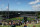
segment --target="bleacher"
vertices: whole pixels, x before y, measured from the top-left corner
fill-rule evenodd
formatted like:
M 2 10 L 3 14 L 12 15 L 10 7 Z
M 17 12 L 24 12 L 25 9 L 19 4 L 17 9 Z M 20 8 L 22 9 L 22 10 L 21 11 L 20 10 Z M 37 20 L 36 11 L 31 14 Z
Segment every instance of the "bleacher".
M 0 15 L 2 15 L 2 17 L 7 18 L 19 17 L 21 16 L 19 15 L 29 14 L 33 14 L 31 15 L 36 14 L 36 12 L 32 11 L 0 11 Z M 39 10 L 37 13 L 40 13 Z M 19 13 L 21 14 L 18 14 Z

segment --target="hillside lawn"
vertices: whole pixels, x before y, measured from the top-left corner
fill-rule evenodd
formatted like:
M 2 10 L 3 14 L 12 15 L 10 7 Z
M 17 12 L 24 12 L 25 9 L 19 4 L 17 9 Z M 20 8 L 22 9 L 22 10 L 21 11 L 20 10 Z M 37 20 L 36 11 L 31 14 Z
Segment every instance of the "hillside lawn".
M 3 25 L 5 26 L 0 25 L 0 27 L 12 27 L 9 25 Z M 35 27 L 40 27 L 40 25 L 39 24 L 35 24 Z M 29 25 L 26 26 L 30 27 L 33 27 L 33 24 Z M 18 27 L 24 27 L 24 25 L 20 25 L 22 26 L 15 26 Z

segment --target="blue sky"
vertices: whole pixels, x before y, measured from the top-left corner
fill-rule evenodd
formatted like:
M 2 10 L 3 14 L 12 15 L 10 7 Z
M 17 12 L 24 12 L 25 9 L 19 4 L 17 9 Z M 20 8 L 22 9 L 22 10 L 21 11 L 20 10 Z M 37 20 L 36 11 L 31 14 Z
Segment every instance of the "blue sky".
M 7 11 L 8 9 L 8 1 L 9 3 L 9 11 L 40 11 L 40 0 L 0 0 L 0 11 Z

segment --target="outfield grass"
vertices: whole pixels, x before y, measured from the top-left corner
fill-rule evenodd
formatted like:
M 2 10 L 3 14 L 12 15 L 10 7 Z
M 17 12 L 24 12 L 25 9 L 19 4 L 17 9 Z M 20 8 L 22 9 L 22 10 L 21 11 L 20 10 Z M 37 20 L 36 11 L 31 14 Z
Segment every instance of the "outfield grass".
M 0 27 L 12 27 L 8 25 L 6 25 L 2 26 L 1 24 Z M 33 27 L 33 24 L 29 25 L 26 26 L 30 27 Z M 15 26 L 18 27 L 24 27 L 24 25 L 20 25 L 22 26 Z M 35 27 L 40 27 L 40 25 L 35 25 Z

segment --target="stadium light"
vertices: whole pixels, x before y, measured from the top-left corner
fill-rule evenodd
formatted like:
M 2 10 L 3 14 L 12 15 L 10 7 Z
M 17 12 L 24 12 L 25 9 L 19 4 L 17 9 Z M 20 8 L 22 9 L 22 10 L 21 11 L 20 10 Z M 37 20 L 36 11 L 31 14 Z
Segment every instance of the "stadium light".
M 18 14 L 20 14 L 19 12 Z

